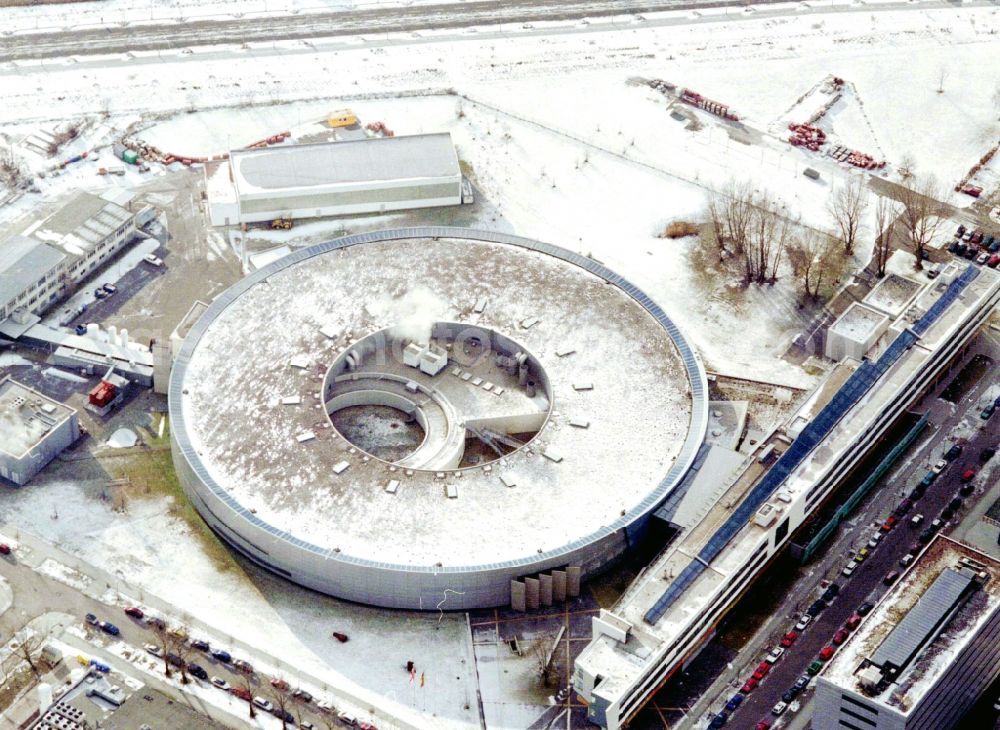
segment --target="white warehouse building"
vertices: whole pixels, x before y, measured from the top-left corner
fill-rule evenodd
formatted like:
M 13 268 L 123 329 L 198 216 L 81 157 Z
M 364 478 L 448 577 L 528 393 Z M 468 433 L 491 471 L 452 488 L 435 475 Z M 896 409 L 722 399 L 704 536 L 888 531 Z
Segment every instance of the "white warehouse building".
M 463 183 L 456 150 L 448 133 L 279 146 L 233 151 L 228 161 L 206 172 L 210 221 L 217 226 L 262 222 L 285 217 L 295 219 L 373 213 L 429 207 L 459 205 L 463 199 Z
M 0 381 L 0 476 L 20 486 L 24 485 L 47 464 L 79 437 L 78 415 L 76 410 L 52 399 L 13 380 L 9 376 Z

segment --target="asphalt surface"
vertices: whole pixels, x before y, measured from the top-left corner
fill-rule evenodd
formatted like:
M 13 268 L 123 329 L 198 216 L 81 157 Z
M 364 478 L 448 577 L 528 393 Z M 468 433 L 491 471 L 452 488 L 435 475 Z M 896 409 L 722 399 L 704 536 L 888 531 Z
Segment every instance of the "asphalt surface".
M 918 541 L 918 536 L 945 507 L 962 485 L 961 474 L 968 468 L 982 469 L 979 452 L 987 446 L 996 447 L 1000 436 L 1000 415 L 993 415 L 963 448 L 963 454 L 949 466 L 892 530 L 884 534 L 880 543 L 848 578 L 838 574 L 834 580 L 841 588 L 839 596 L 805 629 L 755 690 L 749 694 L 730 720 L 729 725 L 750 728 L 760 719 L 775 721 L 770 711 L 825 646 L 832 646 L 832 636 L 866 599 L 874 604 L 888 588 L 882 581 L 890 571 L 903 571 L 898 562 Z M 982 406 L 977 394 L 990 384 L 991 378 L 989 373 L 979 381 L 971 384 L 972 400 L 963 397 L 957 413 L 943 422 L 931 436 L 932 449 L 926 455 L 935 462 L 950 445 L 948 434 L 965 414 L 966 408 L 976 419 Z M 927 471 L 926 459 L 915 459 L 913 463 L 899 475 L 894 483 L 882 485 L 881 489 L 892 489 L 896 495 L 895 502 L 899 503 L 898 493 L 904 489 L 909 494 Z M 858 526 L 854 545 L 860 550 L 866 540 L 879 531 L 876 521 L 867 527 Z M 921 526 L 913 527 L 908 520 L 919 512 L 926 518 Z M 842 567 L 847 564 L 849 557 L 839 551 L 831 556 Z M 770 647 L 761 647 L 754 651 L 761 661 Z M 967 506 L 965 502 L 951 523 L 961 520 Z M 819 587 L 809 598 L 817 599 L 823 590 Z M 785 630 L 793 630 L 794 620 L 790 620 Z M 890 515 L 888 510 L 879 515 L 882 520 Z M 810 691 L 804 695 L 804 700 L 812 700 Z M 962 501 L 976 499 L 978 495 L 971 495 Z
M 23 535 L 21 543 L 12 556 L 0 556 L 0 574 L 13 588 L 13 606 L 0 615 L 0 639 L 6 640 L 38 616 L 50 615 L 53 610 L 70 615 L 75 625 L 84 628 L 90 643 L 107 648 L 116 643 L 127 643 L 138 653 L 144 653 L 144 645 L 157 643 L 154 633 L 144 622 L 125 615 L 121 608 L 109 606 L 64 583 L 36 570 L 34 566 L 49 556 L 50 549 L 37 543 L 28 546 Z M 203 667 L 209 675 L 223 678 L 233 686 L 240 686 L 248 676 L 237 671 L 229 664 L 215 660 L 210 655 L 191 649 L 185 658 Z M 332 715 L 320 712 L 316 707 L 317 697 L 310 703 L 295 703 L 289 698 L 286 706 L 293 716 L 313 722 L 317 728 L 347 727 Z M 174 687 L 162 686 L 197 711 L 211 716 L 227 725 L 232 725 L 231 715 L 187 692 L 179 693 Z M 266 675 L 254 674 L 248 677 L 254 694 L 273 700 L 275 693 Z M 119 627 L 120 635 L 115 637 L 85 623 L 84 617 L 88 612 Z M 242 658 L 253 664 L 254 655 L 229 646 L 213 644 L 212 649 L 226 649 L 235 658 Z M 212 644 L 212 637 L 191 629 L 191 638 L 204 638 Z M 105 655 L 114 668 L 121 667 L 123 660 Z M 294 689 L 296 685 L 293 675 L 282 676 Z M 77 564 L 57 554 L 53 556 L 67 565 Z M 193 684 L 208 686 L 209 682 L 190 677 Z M 143 674 L 133 669 L 127 672 L 143 678 Z M 57 631 L 67 627 L 61 622 L 53 628 Z M 162 673 L 164 663 L 159 659 L 158 668 Z M 243 710 L 249 719 L 249 709 L 244 705 Z M 177 625 L 167 617 L 167 625 Z M 257 709 L 257 715 L 267 714 Z
M 421 30 L 462 28 L 476 25 L 521 24 L 672 10 L 744 6 L 739 0 L 506 0 L 502 2 L 482 0 L 471 2 L 328 12 L 324 13 L 256 17 L 228 18 L 182 22 L 129 25 L 113 24 L 103 28 L 68 28 L 58 32 L 27 33 L 7 36 L 0 45 L 0 61 L 35 60 L 72 55 L 112 54 L 140 50 L 164 50 L 225 43 L 269 42 L 362 34 L 415 32 Z M 758 4 L 770 4 L 781 0 L 761 0 Z

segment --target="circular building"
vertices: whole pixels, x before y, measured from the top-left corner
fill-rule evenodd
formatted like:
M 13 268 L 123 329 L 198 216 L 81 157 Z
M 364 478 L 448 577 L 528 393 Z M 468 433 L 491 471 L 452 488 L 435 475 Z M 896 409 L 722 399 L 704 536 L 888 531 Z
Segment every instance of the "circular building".
M 538 242 L 497 233 L 454 228 L 416 228 L 350 236 L 293 253 L 247 277 L 217 298 L 189 333 L 174 364 L 169 391 L 173 457 L 181 483 L 198 511 L 223 540 L 251 560 L 295 582 L 345 599 L 387 607 L 457 609 L 503 605 L 511 600 L 511 580 L 576 566 L 588 576 L 620 555 L 639 536 L 653 511 L 685 474 L 704 436 L 707 417 L 706 382 L 702 366 L 674 324 L 643 293 L 593 260 Z

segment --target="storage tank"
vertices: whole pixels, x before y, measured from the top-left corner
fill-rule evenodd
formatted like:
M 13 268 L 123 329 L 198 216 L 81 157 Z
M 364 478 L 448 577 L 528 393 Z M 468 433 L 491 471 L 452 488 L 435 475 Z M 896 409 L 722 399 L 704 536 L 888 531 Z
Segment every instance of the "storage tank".
M 122 154 L 122 158 L 126 163 L 133 164 L 137 164 L 138 160 L 138 155 L 134 150 L 126 149 Z
M 52 705 L 53 699 L 52 687 L 47 683 L 42 682 L 37 685 L 39 707 L 40 711 L 44 713 L 45 710 Z

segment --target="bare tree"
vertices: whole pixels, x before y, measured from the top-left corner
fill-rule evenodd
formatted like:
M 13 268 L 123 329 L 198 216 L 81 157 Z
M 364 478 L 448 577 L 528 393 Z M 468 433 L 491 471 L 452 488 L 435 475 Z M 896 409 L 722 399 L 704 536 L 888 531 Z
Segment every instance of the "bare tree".
M 534 663 L 539 675 L 542 679 L 544 686 L 549 686 L 554 674 L 554 670 L 552 666 L 550 651 L 553 638 L 552 636 L 544 636 L 534 641 L 530 646 L 529 651 L 530 656 Z
M 235 686 L 243 690 L 250 699 L 248 701 L 250 719 L 254 719 L 256 716 L 256 709 L 253 703 L 254 687 L 249 676 L 247 675 L 241 675 L 238 680 L 236 680 Z
M 788 254 L 789 260 L 796 275 L 801 277 L 805 297 L 814 301 L 819 300 L 824 280 L 829 273 L 837 253 L 837 239 L 832 236 L 821 234 L 807 235 L 804 239 L 789 246 Z
M 722 258 L 729 256 L 735 261 L 745 284 L 773 282 L 776 278 L 778 269 L 791 229 L 790 223 L 781 210 L 781 204 L 768 193 L 755 191 L 749 182 L 732 182 L 709 198 L 707 209 L 710 225 Z
M 885 275 L 887 262 L 892 252 L 892 233 L 896 220 L 899 216 L 899 210 L 895 201 L 886 197 L 879 197 L 875 209 L 875 222 L 876 232 L 873 258 L 877 276 L 881 278 Z
M 188 633 L 183 627 L 169 629 L 166 634 L 169 649 L 180 660 L 178 667 L 181 674 L 181 680 L 182 684 L 188 684 L 190 679 L 187 673 L 187 660 L 191 652 Z
M 844 246 L 844 252 L 848 255 L 852 255 L 860 226 L 869 203 L 863 176 L 856 176 L 849 179 L 847 183 L 838 187 L 828 201 L 828 209 L 834 220 Z
M 25 661 L 36 678 L 41 678 L 41 673 L 34 659 L 34 654 L 39 651 L 44 640 L 43 636 L 27 628 L 21 631 L 16 633 L 11 642 L 13 650 Z
M 172 675 L 171 665 L 167 656 L 171 653 L 172 640 L 167 627 L 162 621 L 153 621 L 148 624 L 156 640 L 156 645 L 159 650 L 164 663 L 164 673 L 169 679 Z
M 915 254 L 915 269 L 921 270 L 925 249 L 936 234 L 943 221 L 941 215 L 940 188 L 933 176 L 917 177 L 911 187 L 900 186 L 900 201 L 902 208 L 901 223 L 904 227 Z
M 902 179 L 907 180 L 916 174 L 916 161 L 912 154 L 906 153 L 901 159 L 898 167 L 898 171 Z
M 937 94 L 944 94 L 944 84 L 948 74 L 947 68 L 942 64 L 939 68 L 938 81 Z
M 268 694 L 270 699 L 274 706 L 277 714 L 281 722 L 281 726 L 282 730 L 287 730 L 287 721 L 288 709 L 291 703 L 286 691 L 272 687 Z

